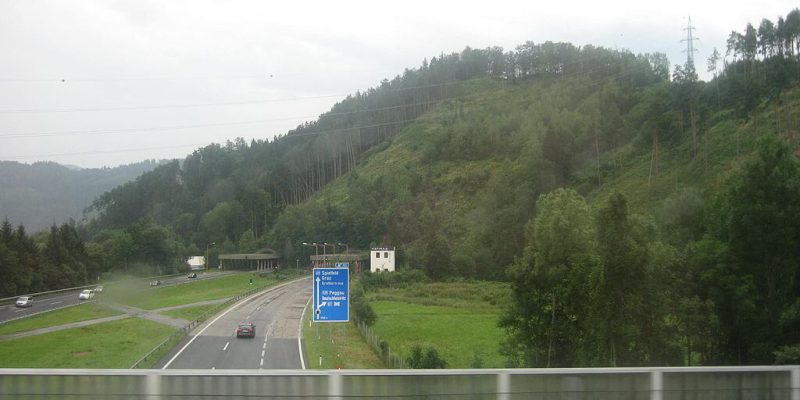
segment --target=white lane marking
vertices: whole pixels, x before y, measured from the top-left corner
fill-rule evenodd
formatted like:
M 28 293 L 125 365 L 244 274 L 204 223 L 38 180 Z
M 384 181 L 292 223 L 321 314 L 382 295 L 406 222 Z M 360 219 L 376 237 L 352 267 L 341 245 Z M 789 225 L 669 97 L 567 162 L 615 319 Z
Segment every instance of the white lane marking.
M 56 301 L 58 302 L 49 303 L 52 305 L 60 304 L 63 302 L 61 301 Z
M 264 362 L 264 358 L 261 358 L 260 362 L 260 366 L 263 366 Z
M 265 349 L 266 347 L 266 343 L 265 341 L 262 347 L 262 349 Z
M 226 342 L 226 343 L 223 349 L 222 350 L 222 351 L 226 351 L 230 343 L 231 342 Z
M 263 358 L 265 354 L 265 350 L 262 350 L 261 357 Z
M 305 370 L 306 368 L 303 356 L 302 343 L 301 341 L 302 337 L 302 329 L 304 316 L 307 308 L 313 297 L 309 297 L 309 299 L 306 304 L 301 315 L 298 326 L 298 334 L 297 338 L 298 348 L 301 364 L 301 369 Z
M 291 281 L 275 287 L 267 289 L 263 292 L 254 295 L 246 297 L 236 304 L 232 306 L 213 320 L 187 342 L 162 368 L 162 370 L 167 369 L 182 352 L 192 344 L 195 339 L 201 335 L 207 329 L 228 313 L 249 301 L 255 297 L 260 296 L 272 290 L 291 284 L 301 281 L 306 278 L 302 278 L 294 281 Z M 302 363 L 302 351 L 301 353 L 301 365 Z M 298 337 L 298 345 L 300 343 Z
M 210 368 L 213 370 L 215 370 L 215 367 Z
M 24 309 L 18 309 L 13 311 L 15 313 L 17 313 L 25 311 Z
M 163 371 L 168 368 L 175 359 L 189 346 L 206 330 L 210 327 L 220 319 L 230 312 L 249 301 L 253 296 L 248 296 L 243 299 L 222 313 L 213 320 L 188 341 L 162 368 Z

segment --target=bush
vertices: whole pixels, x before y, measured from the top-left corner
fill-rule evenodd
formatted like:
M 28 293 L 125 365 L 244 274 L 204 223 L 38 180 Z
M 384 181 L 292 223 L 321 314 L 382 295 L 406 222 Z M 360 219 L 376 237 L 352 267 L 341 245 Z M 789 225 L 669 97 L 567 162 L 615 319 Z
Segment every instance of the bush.
M 354 318 L 358 324 L 358 322 L 362 322 L 368 326 L 372 326 L 377 320 L 377 315 L 367 301 L 363 287 L 356 283 L 351 288 L 350 296 L 351 308 Z
M 362 274 L 360 280 L 365 291 L 370 291 L 381 288 L 404 288 L 414 283 L 423 282 L 428 282 L 429 279 L 422 270 L 415 269 L 402 269 L 395 272 L 369 273 Z
M 411 350 L 411 356 L 407 358 L 407 365 L 413 369 L 443 369 L 447 368 L 447 363 L 444 359 L 440 357 L 438 351 L 432 347 L 428 347 L 424 354 L 420 345 L 414 345 Z

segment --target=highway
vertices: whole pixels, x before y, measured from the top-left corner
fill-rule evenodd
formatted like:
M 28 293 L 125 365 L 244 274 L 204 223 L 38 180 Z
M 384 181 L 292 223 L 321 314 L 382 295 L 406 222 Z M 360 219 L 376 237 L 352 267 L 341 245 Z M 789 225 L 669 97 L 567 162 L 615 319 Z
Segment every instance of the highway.
M 57 309 L 75 305 L 87 301 L 77 299 L 81 289 L 75 289 L 75 290 L 49 294 L 38 296 L 34 296 L 34 301 L 32 306 L 23 308 L 16 307 L 13 301 L 7 304 L 0 306 L 0 323 L 25 317 Z M 186 283 L 197 280 L 210 279 L 227 275 L 235 272 L 216 272 L 212 274 L 204 274 L 199 270 L 197 278 L 190 279 L 185 275 L 168 277 L 168 278 L 149 278 L 136 281 L 136 284 L 141 286 L 145 290 L 150 290 L 154 288 L 149 286 L 149 282 L 158 279 L 160 279 L 160 286 L 165 286 Z M 104 285 L 104 293 L 114 289 L 115 283 Z M 104 294 L 100 293 L 95 296 L 101 296 Z
M 266 291 L 237 303 L 222 314 L 197 328 L 190 337 L 176 347 L 158 366 L 164 369 L 302 369 L 298 340 L 299 325 L 302 312 L 310 298 L 312 290 L 311 278 L 292 282 Z M 236 338 L 235 329 L 240 322 L 253 322 L 256 326 L 256 338 Z
M 31 307 L 21 308 L 16 307 L 13 302 L 9 304 L 0 307 L 0 323 L 44 312 L 77 304 L 82 301 L 77 298 L 81 290 L 65 292 L 39 297 L 34 297 L 34 302 Z

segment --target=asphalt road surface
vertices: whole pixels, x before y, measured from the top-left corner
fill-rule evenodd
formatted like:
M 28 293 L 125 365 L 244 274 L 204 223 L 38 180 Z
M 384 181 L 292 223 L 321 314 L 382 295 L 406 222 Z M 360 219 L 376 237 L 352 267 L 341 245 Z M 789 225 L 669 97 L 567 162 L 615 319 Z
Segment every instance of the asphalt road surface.
M 0 306 L 0 323 L 52 310 L 66 307 L 87 301 L 77 299 L 81 289 L 76 290 L 54 294 L 43 295 L 34 297 L 34 301 L 31 307 L 20 308 L 15 306 L 14 302 Z M 197 271 L 197 278 L 189 278 L 185 275 L 163 278 L 160 279 L 160 286 L 165 286 L 186 283 L 198 280 L 215 278 L 236 272 L 222 272 L 210 274 L 203 274 L 202 271 Z M 151 289 L 149 282 L 158 278 L 143 279 L 135 284 L 141 285 L 144 290 Z M 114 289 L 114 284 L 109 285 L 104 285 L 104 292 Z M 102 296 L 104 293 L 99 293 L 95 296 Z
M 312 290 L 311 278 L 292 282 L 256 295 L 234 305 L 223 314 L 198 328 L 186 342 L 181 344 L 163 360 L 164 364 L 159 367 L 173 369 L 301 369 L 300 348 L 298 341 L 299 325 L 302 312 L 310 298 Z M 256 326 L 256 338 L 236 338 L 235 330 L 240 322 L 253 322 Z
M 18 308 L 12 303 L 0 307 L 0 322 L 4 322 L 59 308 L 61 308 L 77 304 L 82 301 L 77 298 L 81 290 L 72 291 L 56 294 L 46 297 L 34 297 L 34 301 L 32 307 Z

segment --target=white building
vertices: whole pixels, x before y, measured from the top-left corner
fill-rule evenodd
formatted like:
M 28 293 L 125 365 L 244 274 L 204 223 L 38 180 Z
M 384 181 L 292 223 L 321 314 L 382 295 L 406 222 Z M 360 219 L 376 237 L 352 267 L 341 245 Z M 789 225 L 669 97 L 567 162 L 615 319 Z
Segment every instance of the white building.
M 370 252 L 370 271 L 374 273 L 377 272 L 395 272 L 395 248 L 381 247 L 379 248 L 372 248 Z
M 194 256 L 189 258 L 186 262 L 189 266 L 190 270 L 203 270 L 205 267 L 205 257 L 203 256 Z

